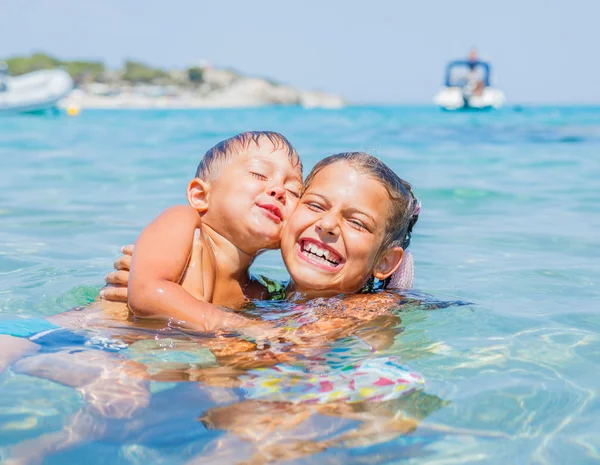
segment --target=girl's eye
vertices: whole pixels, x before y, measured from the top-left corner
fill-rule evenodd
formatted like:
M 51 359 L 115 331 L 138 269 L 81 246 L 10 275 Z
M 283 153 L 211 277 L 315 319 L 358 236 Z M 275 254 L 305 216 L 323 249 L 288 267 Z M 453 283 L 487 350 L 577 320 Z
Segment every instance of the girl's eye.
M 300 198 L 300 194 L 299 193 L 294 191 L 288 190 L 288 191 L 294 198 L 298 199 Z
M 260 180 L 267 180 L 267 177 L 259 173 L 253 172 L 249 173 L 254 177 Z
M 351 219 L 353 220 L 349 220 L 349 221 L 352 225 L 357 227 L 359 229 L 363 230 L 367 230 L 366 226 L 360 221 L 359 220 Z
M 306 204 L 308 207 L 308 208 L 314 211 L 324 211 L 323 207 L 317 203 L 315 202 L 309 202 Z

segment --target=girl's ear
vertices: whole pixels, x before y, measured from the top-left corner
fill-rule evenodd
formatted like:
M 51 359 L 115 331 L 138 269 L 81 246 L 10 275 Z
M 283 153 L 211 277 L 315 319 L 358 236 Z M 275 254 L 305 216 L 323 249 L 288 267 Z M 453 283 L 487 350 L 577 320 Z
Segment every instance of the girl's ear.
M 402 261 L 404 250 L 400 247 L 392 247 L 385 252 L 376 265 L 373 271 L 373 276 L 379 280 L 383 280 L 392 275 L 399 267 Z
M 199 178 L 195 178 L 190 181 L 187 190 L 187 198 L 190 205 L 193 208 L 201 214 L 205 213 L 208 209 L 209 201 L 210 184 Z

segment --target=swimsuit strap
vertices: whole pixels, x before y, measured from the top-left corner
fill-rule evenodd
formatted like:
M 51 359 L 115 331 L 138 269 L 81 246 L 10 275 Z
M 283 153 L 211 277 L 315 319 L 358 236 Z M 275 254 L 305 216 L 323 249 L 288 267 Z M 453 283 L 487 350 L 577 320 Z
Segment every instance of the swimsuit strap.
M 286 284 L 276 280 L 260 275 L 252 276 L 266 288 L 268 293 L 268 297 L 266 300 L 286 300 Z

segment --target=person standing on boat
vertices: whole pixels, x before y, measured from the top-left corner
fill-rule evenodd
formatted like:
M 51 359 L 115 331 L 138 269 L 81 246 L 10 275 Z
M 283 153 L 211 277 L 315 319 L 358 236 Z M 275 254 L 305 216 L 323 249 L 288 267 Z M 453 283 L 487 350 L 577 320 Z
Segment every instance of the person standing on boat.
M 480 96 L 482 93 L 485 86 L 485 82 L 482 78 L 481 74 L 476 68 L 479 63 L 476 49 L 471 49 L 468 60 L 467 84 L 463 87 L 463 95 L 468 96 Z

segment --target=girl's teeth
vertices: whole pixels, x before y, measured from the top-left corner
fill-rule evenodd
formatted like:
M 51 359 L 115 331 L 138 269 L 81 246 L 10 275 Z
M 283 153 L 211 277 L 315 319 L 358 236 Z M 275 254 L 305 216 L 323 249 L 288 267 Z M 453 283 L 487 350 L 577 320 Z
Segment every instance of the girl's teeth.
M 332 265 L 336 266 L 337 262 L 332 258 L 333 253 L 325 249 L 322 249 L 317 245 L 313 243 L 305 243 L 302 252 L 306 255 L 315 260 L 328 265 Z
M 319 262 L 330 266 L 333 264 L 324 258 L 320 256 L 307 252 L 305 254 L 310 257 L 313 261 Z
M 316 244 L 312 243 L 310 243 L 305 246 L 305 250 L 308 252 L 312 253 L 321 257 L 325 257 L 325 258 L 329 259 L 330 253 L 329 251 L 319 248 Z

